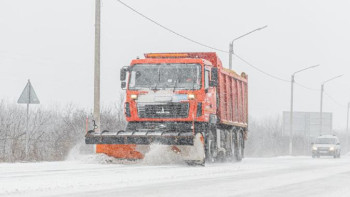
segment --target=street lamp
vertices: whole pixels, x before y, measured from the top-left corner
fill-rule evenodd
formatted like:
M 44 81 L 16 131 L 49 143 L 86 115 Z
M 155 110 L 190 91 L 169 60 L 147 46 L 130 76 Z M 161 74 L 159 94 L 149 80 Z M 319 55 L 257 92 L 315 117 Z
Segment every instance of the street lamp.
M 231 41 L 229 45 L 229 69 L 232 69 L 232 56 L 234 53 L 233 47 L 234 41 L 235 41 L 252 33 L 263 29 L 267 27 L 267 25 L 264 26 L 256 29 L 255 29 L 251 31 L 236 38 Z
M 294 85 L 295 79 L 294 81 L 295 74 L 296 74 L 303 71 L 313 68 L 317 67 L 320 65 L 316 65 L 312 66 L 299 70 L 295 72 L 291 75 L 291 100 L 290 117 L 290 125 L 289 142 L 289 155 L 292 155 L 293 145 L 292 143 L 293 139 L 292 134 L 293 136 L 293 100 L 294 94 L 293 96 Z
M 323 97 L 324 85 L 328 82 L 340 77 L 344 75 L 338 75 L 340 76 L 336 76 L 323 82 L 321 85 L 321 93 L 320 108 L 320 133 L 318 134 L 322 135 L 322 115 L 323 101 Z

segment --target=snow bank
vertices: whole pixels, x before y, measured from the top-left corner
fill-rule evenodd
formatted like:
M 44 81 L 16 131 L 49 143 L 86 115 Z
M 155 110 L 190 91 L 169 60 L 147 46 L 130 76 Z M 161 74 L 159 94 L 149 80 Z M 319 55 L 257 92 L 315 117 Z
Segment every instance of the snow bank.
M 157 144 L 153 144 L 150 146 L 150 150 L 147 154 L 146 152 L 145 158 L 142 160 L 142 164 L 148 165 L 152 165 L 171 164 L 185 164 L 185 163 L 179 155 L 172 151 L 170 147 L 168 146 L 161 145 Z
M 169 146 L 160 145 L 158 144 L 154 144 L 150 146 L 150 150 L 145 156 L 144 160 L 132 160 L 120 159 L 108 156 L 100 153 L 96 154 L 94 150 L 93 145 L 86 145 L 84 141 L 80 141 L 76 146 L 74 146 L 71 150 L 66 158 L 66 161 L 72 161 L 85 163 L 98 164 L 134 164 L 151 165 L 174 164 L 186 164 L 181 158 L 179 154 L 174 153 Z

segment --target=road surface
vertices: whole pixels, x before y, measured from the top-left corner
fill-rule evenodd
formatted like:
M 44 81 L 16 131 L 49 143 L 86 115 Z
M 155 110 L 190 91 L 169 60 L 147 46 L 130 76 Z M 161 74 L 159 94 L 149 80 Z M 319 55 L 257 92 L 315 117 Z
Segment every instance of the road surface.
M 0 196 L 125 196 L 129 197 L 150 196 L 174 197 L 197 196 L 203 197 L 210 196 L 232 196 L 243 197 L 266 196 L 270 197 L 279 196 L 315 196 L 319 197 L 328 196 L 346 197 L 350 196 L 350 156 L 344 156 L 339 159 L 328 158 L 314 159 L 307 157 L 248 158 L 239 163 L 232 163 L 210 164 L 205 167 L 190 167 L 180 162 L 173 164 L 128 163 L 111 160 L 104 156 L 90 156 L 86 158 L 68 161 L 56 162 L 26 163 L 0 163 Z

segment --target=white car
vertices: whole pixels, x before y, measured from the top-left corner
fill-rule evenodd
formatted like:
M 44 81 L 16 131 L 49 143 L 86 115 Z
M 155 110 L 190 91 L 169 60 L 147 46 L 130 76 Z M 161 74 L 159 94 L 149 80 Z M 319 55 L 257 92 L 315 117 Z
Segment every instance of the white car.
M 334 135 L 322 135 L 318 137 L 317 137 L 315 141 L 312 146 L 312 156 L 313 158 L 317 157 L 318 158 L 321 156 L 332 156 L 335 158 L 340 158 L 341 149 L 339 139 Z

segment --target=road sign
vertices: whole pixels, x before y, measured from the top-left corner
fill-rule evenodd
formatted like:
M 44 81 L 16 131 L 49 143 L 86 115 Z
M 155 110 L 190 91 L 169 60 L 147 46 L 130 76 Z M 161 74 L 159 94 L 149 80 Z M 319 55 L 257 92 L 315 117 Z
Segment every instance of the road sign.
M 32 85 L 31 84 L 29 79 L 28 82 L 23 91 L 20 97 L 17 102 L 17 103 L 22 104 L 39 104 L 40 102 L 34 90 Z
M 320 127 L 320 113 L 318 112 L 293 112 L 293 120 L 294 118 L 293 125 L 293 136 L 305 136 L 316 137 L 319 135 Z M 323 119 L 322 130 L 327 134 L 332 134 L 332 113 L 328 112 L 322 112 L 322 121 Z M 283 114 L 283 132 L 287 135 L 289 134 L 290 126 L 290 112 L 284 111 Z
M 17 102 L 19 104 L 27 104 L 27 108 L 26 127 L 26 148 L 25 146 L 26 159 L 30 159 L 28 158 L 29 146 L 29 104 L 39 104 L 40 102 L 30 82 L 30 80 L 28 80 L 28 82 L 23 91 L 20 97 Z

